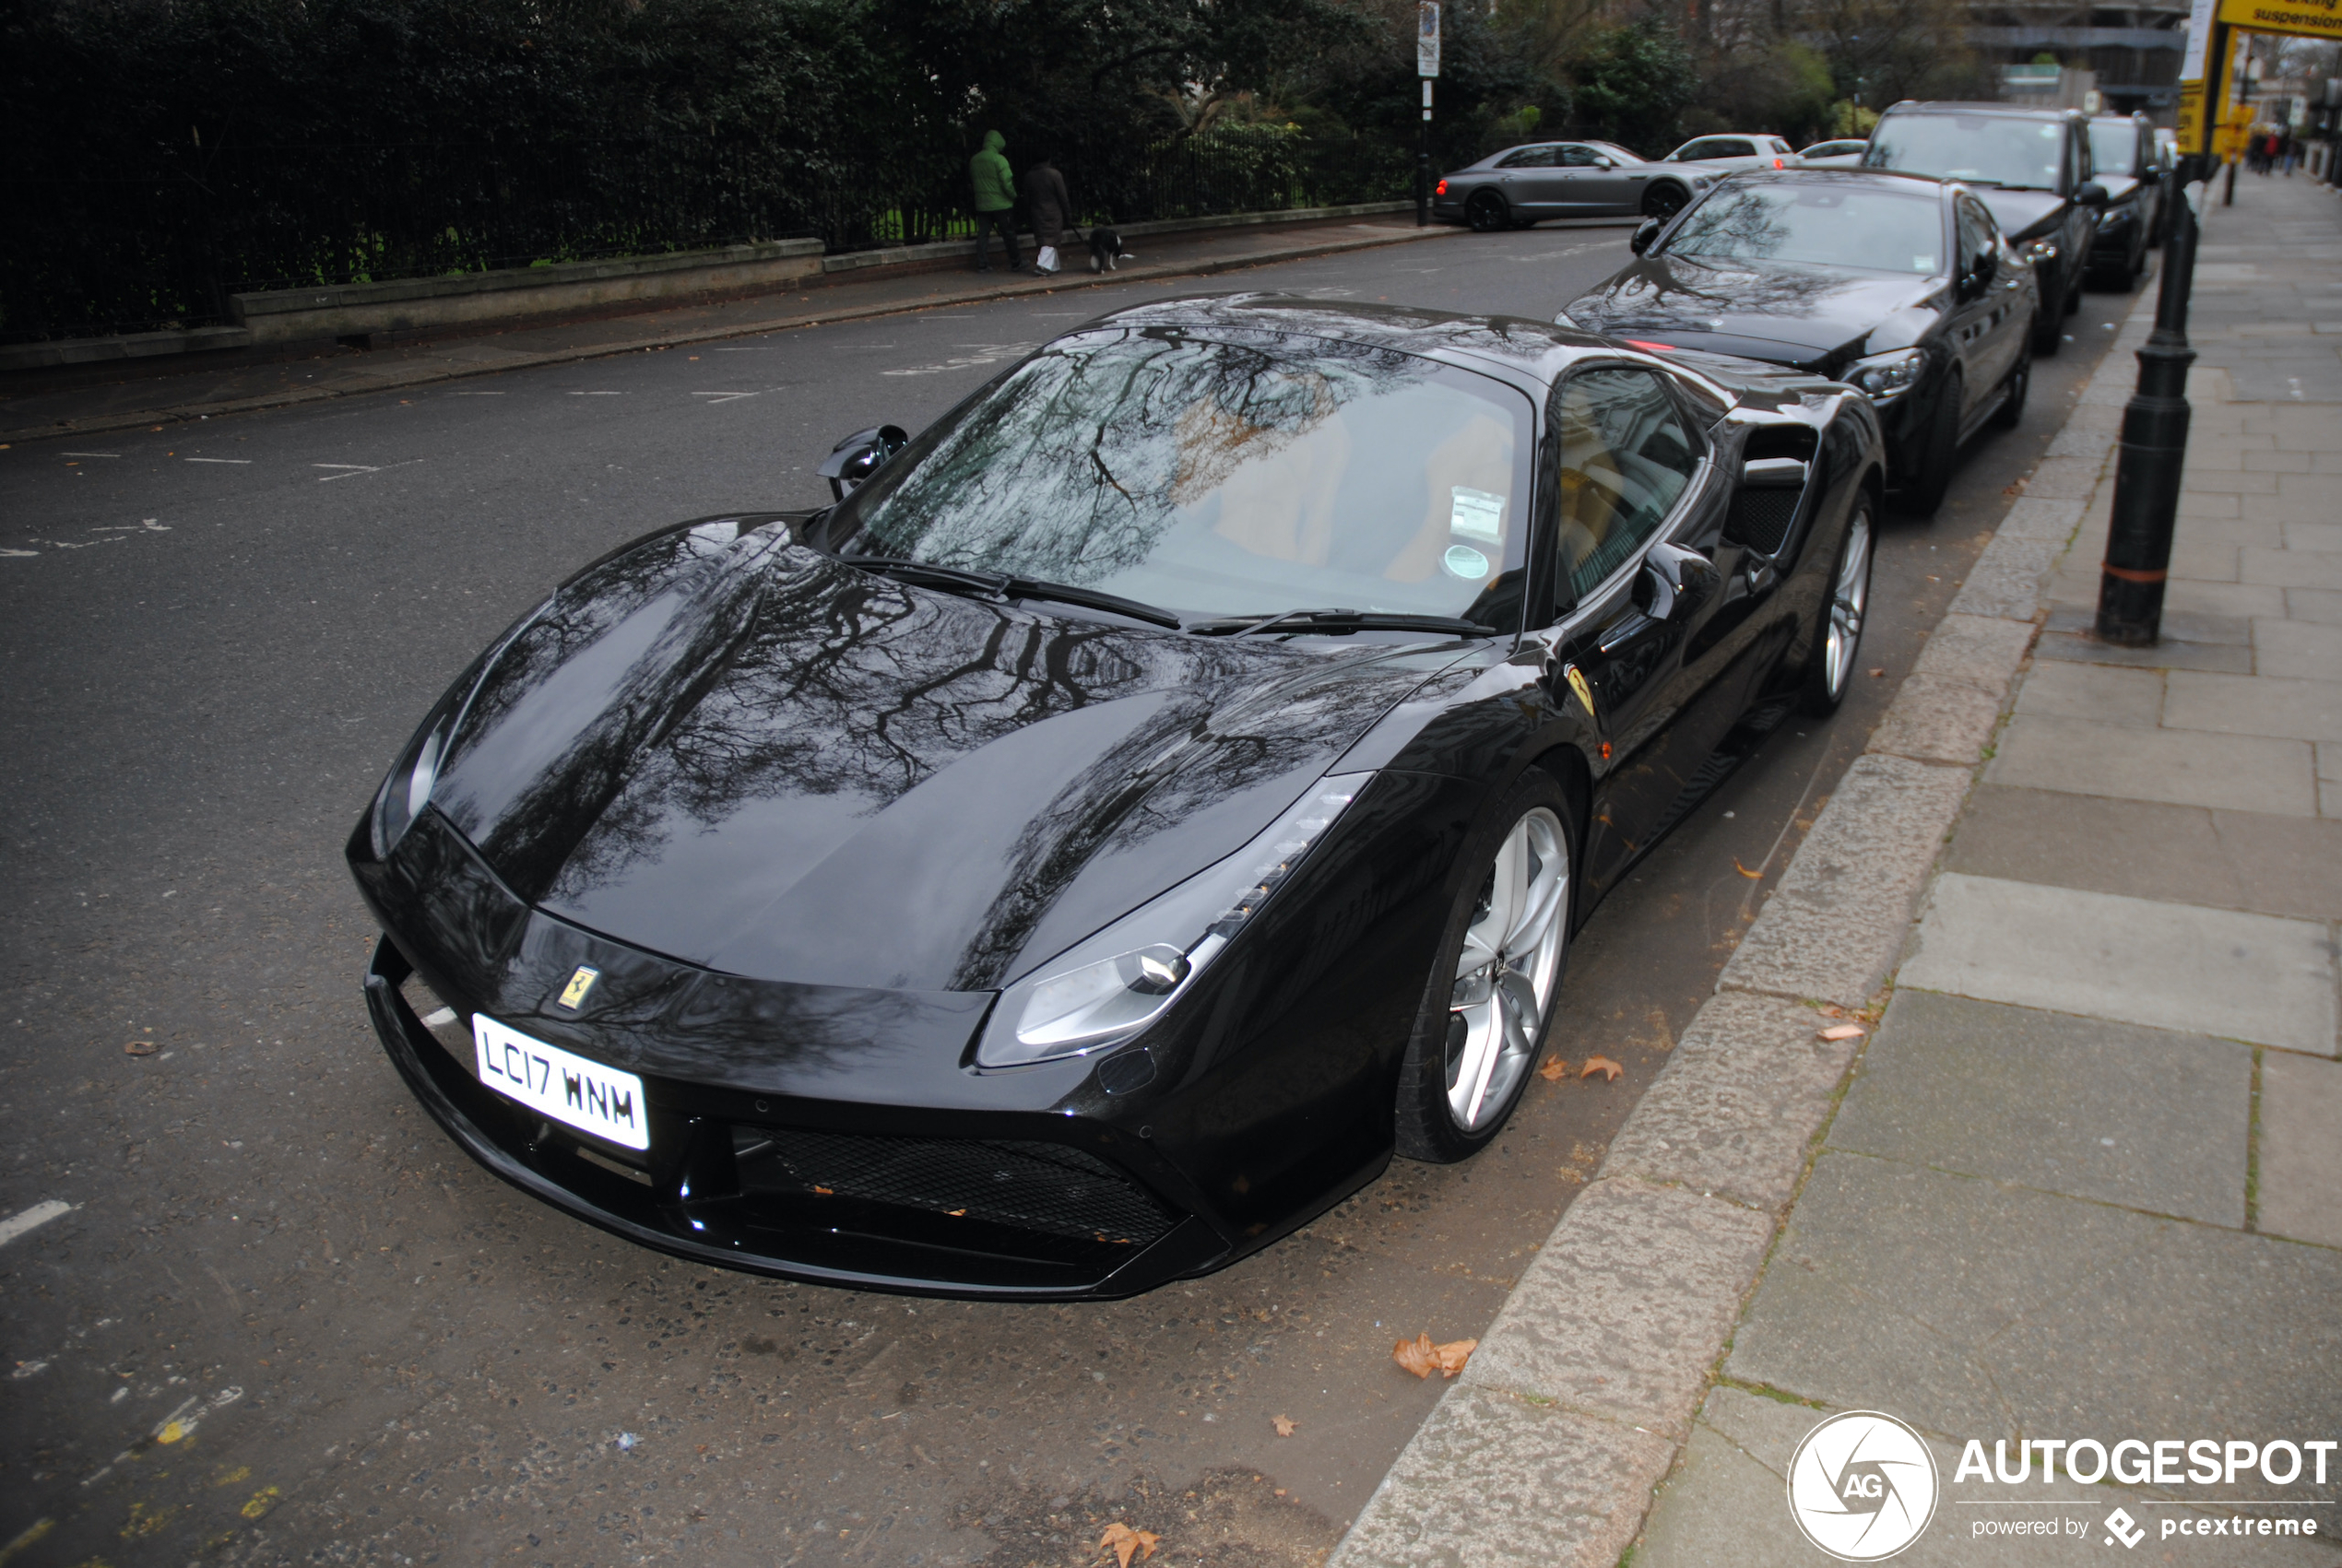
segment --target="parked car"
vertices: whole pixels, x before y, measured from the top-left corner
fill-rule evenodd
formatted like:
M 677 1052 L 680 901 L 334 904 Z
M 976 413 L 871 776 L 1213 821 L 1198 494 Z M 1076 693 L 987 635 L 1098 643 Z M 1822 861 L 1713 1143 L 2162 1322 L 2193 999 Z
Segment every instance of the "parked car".
M 820 512 L 733 513 L 664 528 L 583 570 L 501 638 L 434 703 L 349 840 L 349 865 L 384 932 L 365 983 L 372 1020 L 409 1089 L 464 1150 L 516 1188 L 626 1239 L 697 1262 L 862 1289 L 1025 1300 L 1117 1297 L 1215 1269 L 1272 1244 L 1406 1156 L 1456 1161 L 1491 1143 L 1532 1077 L 1579 925 L 1770 715 L 1835 710 L 1860 659 L 1882 457 L 1873 405 L 1849 387 L 1748 362 L 1667 360 L 1521 320 L 1246 295 L 1141 303 L 1051 340 L 911 440 L 889 427 L 848 437 L 825 465 L 843 501 Z
M 2021 417 L 2029 386 L 2032 326 L 2040 306 L 2034 272 L 2008 247 L 1978 195 L 1959 184 L 1887 173 L 1826 169 L 1739 175 L 1721 184 L 1670 224 L 1646 223 L 1631 242 L 1638 259 L 1567 307 L 1557 321 L 1657 351 L 1688 348 L 1762 360 L 1861 386 L 1881 411 L 1891 477 L 1911 511 L 1931 515 L 1941 503 L 1961 443 L 1990 419 L 2013 427 Z
M 1665 156 L 1662 162 L 1700 165 L 1720 173 L 1762 169 L 1778 169 L 1794 166 L 1798 155 L 1782 137 L 1768 134 L 1704 136 L 1693 139 Z
M 2127 290 L 2135 287 L 2147 269 L 2149 252 L 2162 241 L 2170 183 L 2151 122 L 2145 114 L 2092 117 L 2088 126 L 2095 181 L 2108 191 L 2108 201 L 2100 215 L 2090 257 L 2091 272 L 2100 284 Z
M 2085 273 L 2108 192 L 2094 181 L 2086 118 L 2077 111 L 2017 109 L 1991 103 L 1905 102 L 1890 107 L 1872 134 L 1863 167 L 1936 176 L 1968 184 L 1990 210 L 2007 242 L 2034 267 L 2038 277 L 2041 304 L 2032 338 L 2035 354 L 2054 355 L 2062 344 L 2063 318 L 2078 309 Z
M 1614 144 L 1599 142 L 1536 143 L 1507 149 L 1445 176 L 1436 184 L 1431 204 L 1435 218 L 1463 222 L 1482 231 L 1528 227 L 1545 218 L 1670 216 L 1714 182 L 1713 174 L 1655 165 Z
M 1843 138 L 1816 143 L 1801 150 L 1795 159 L 1799 167 L 1813 167 L 1853 166 L 1859 164 L 1867 146 L 1867 138 Z

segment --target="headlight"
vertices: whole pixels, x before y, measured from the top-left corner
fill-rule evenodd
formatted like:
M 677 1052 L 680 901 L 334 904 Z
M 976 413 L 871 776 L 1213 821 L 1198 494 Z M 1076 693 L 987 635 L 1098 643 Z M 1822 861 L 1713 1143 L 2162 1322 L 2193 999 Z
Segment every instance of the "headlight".
M 1926 357 L 1922 348 L 1911 348 L 1865 358 L 1853 365 L 1845 379 L 1869 395 L 1875 403 L 1890 402 L 1917 383 L 1924 369 Z
M 1373 775 L 1358 773 L 1325 777 L 1250 843 L 1067 950 L 1005 991 L 993 1009 L 976 1055 L 979 1067 L 1017 1066 L 1093 1052 L 1121 1042 L 1152 1023 L 1178 997 L 1280 887 Z
M 2059 253 L 2059 247 L 2053 240 L 2040 239 L 2029 242 L 2021 253 L 2029 262 L 2035 265 L 2055 260 Z
M 460 709 L 462 696 L 469 689 L 467 680 L 444 697 L 408 745 L 378 792 L 373 817 L 373 847 L 377 860 L 387 856 L 428 804 Z

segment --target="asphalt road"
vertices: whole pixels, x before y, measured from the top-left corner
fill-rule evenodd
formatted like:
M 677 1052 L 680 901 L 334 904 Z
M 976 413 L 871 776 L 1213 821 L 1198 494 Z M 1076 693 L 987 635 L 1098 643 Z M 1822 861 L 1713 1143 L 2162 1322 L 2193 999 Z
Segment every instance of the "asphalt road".
M 1870 728 L 2106 340 L 2113 300 L 2088 296 L 2066 352 L 2040 364 L 2025 429 L 1979 439 L 1940 517 L 1884 529 L 1864 676 L 1834 722 L 1788 724 L 1605 904 L 1576 949 L 1552 1046 L 1574 1062 L 1597 1050 L 1625 1064 L 1620 1080 L 1537 1081 L 1497 1147 L 1461 1168 L 1405 1165 L 1270 1253 L 1209 1279 L 1111 1306 L 1019 1307 L 913 1302 L 760 1280 L 663 1260 L 536 1206 L 473 1168 L 411 1104 L 369 1032 L 358 982 L 373 935 L 342 869 L 339 846 L 398 742 L 474 652 L 574 566 L 662 520 L 819 500 L 814 466 L 838 433 L 887 419 L 917 428 L 1031 344 L 1159 284 L 1105 287 L 562 367 L 142 434 L 0 451 L 0 888 L 1 1218 L 53 1201 L 73 1209 L 0 1245 L 0 1557 L 13 1568 L 88 1563 L 1085 1562 L 1111 1518 L 1160 1532 L 1167 1562 L 1307 1563 L 1338 1536 L 1440 1391 L 1390 1363 L 1394 1338 L 1476 1335 L 1587 1175 Z M 1626 259 L 1620 228 L 1469 236 L 1284 265 L 1212 282 L 1545 316 Z

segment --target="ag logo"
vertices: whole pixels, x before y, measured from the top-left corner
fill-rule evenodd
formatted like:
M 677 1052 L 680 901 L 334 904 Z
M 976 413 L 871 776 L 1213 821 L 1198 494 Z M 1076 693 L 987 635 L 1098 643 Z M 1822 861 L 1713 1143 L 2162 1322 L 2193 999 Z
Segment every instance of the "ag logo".
M 1929 1523 L 1937 1501 L 1938 1478 L 1932 1454 L 1915 1431 L 1895 1418 L 1875 1412 L 1848 1412 L 1821 1422 L 1801 1443 L 1790 1466 L 1787 1491 L 1792 1515 L 1805 1537 L 1821 1550 L 1842 1561 L 1866 1562 L 1890 1558 L 1916 1539 Z

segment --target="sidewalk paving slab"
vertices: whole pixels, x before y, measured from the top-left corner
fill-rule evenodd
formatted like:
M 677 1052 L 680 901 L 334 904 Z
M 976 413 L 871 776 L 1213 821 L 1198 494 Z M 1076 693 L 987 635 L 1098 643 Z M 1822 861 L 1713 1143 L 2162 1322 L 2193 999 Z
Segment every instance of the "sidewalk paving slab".
M 2342 1065 L 2287 1054 L 2268 1053 L 2264 1059 L 2261 1082 L 2262 1119 L 2258 1194 L 2258 1227 L 2266 1233 L 2342 1248 Z
M 2312 753 L 2305 741 L 2241 736 L 2209 745 L 2201 735 L 2020 712 L 2005 726 L 1984 778 L 1998 784 L 2307 817 L 2317 815 Z
M 2147 1211 L 2241 1229 L 2245 1224 L 2253 1068 L 2253 1050 L 2234 1042 L 1912 990 L 1898 991 L 1829 1135 L 1830 1147 Z
M 1912 952 L 1898 973 L 1898 985 L 2201 1033 L 2330 1055 L 2337 1050 L 2334 944 L 2324 924 L 1946 871 L 1934 883 Z

